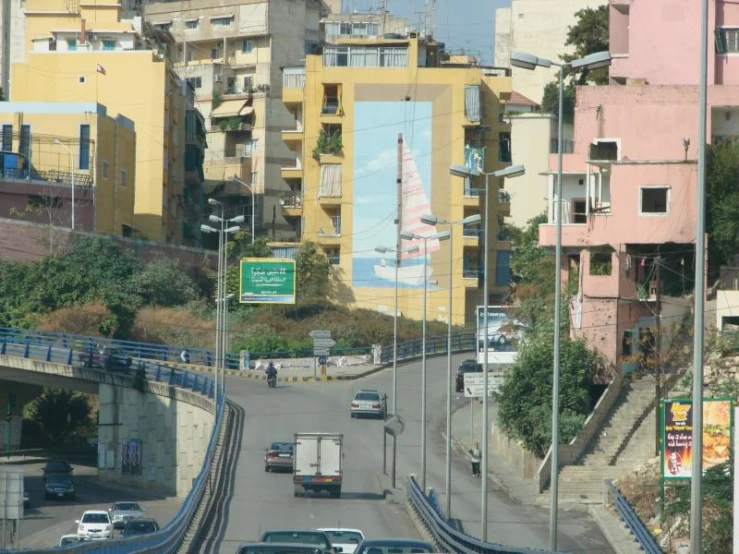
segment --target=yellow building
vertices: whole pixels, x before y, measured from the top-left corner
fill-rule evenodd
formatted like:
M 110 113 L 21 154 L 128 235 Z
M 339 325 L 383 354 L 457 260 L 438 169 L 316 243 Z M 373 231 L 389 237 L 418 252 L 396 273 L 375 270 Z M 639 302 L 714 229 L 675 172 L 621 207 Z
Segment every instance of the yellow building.
M 449 169 L 452 164 L 473 164 L 489 172 L 509 164 L 510 127 L 501 121 L 501 100 L 510 95 L 510 79 L 504 71 L 476 66 L 467 59 L 449 59 L 434 41 L 420 39 L 413 34 L 357 38 L 338 38 L 334 44 L 324 45 L 322 54 L 306 56 L 305 66 L 283 69 L 283 102 L 301 124 L 283 132 L 283 140 L 294 151 L 294 161 L 282 169 L 282 176 L 292 190 L 283 197 L 282 214 L 302 230 L 302 240 L 318 242 L 334 266 L 335 299 L 346 304 L 392 313 L 394 308 L 395 269 L 394 250 L 420 247 L 420 252 L 403 254 L 398 271 L 399 313 L 418 320 L 423 316 L 423 282 L 429 283 L 427 318 L 447 321 L 450 269 L 449 243 L 427 239 L 429 264 L 424 264 L 423 240 L 399 241 L 398 231 L 410 231 L 426 236 L 434 234 L 433 228 L 419 221 L 424 212 L 452 222 L 478 213 L 484 217 L 484 184 L 450 176 Z M 451 266 L 454 301 L 452 320 L 456 325 L 474 321 L 474 307 L 482 303 L 482 234 L 479 227 L 455 225 Z M 503 301 L 508 288 L 510 245 L 499 232 L 499 221 L 510 212 L 502 182 L 491 182 L 486 228 L 491 237 L 489 282 L 492 302 Z M 282 255 L 289 255 L 290 244 L 274 244 Z M 384 255 L 376 251 L 377 246 L 392 250 Z
M 185 199 L 195 195 L 185 195 L 185 121 L 188 108 L 188 85 L 179 80 L 167 58 L 167 34 L 157 31 L 145 32 L 145 25 L 139 17 L 129 20 L 120 20 L 121 5 L 118 0 L 103 0 L 92 3 L 71 2 L 67 0 L 27 0 L 25 4 L 26 32 L 25 62 L 12 65 L 10 100 L 38 102 L 99 102 L 105 105 L 111 115 L 127 114 L 136 124 L 135 235 L 152 241 L 182 243 L 186 217 Z
M 105 105 L 88 103 L 0 102 L 0 123 L 2 142 L 0 168 L 0 216 L 44 223 L 86 231 L 130 237 L 133 227 L 136 134 L 133 121 L 119 114 L 116 118 L 108 117 Z

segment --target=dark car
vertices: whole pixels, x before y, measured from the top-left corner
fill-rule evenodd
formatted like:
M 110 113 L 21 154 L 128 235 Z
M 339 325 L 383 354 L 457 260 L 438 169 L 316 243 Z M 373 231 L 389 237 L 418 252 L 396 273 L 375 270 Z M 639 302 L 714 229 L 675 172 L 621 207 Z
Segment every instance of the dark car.
M 49 460 L 43 469 L 43 479 L 45 483 L 50 475 L 55 474 L 59 474 L 64 475 L 71 476 L 74 470 L 72 466 L 67 461 L 63 460 Z
M 129 537 L 143 535 L 153 533 L 159 530 L 159 526 L 156 520 L 148 518 L 136 518 L 127 520 L 121 533 L 122 537 L 128 538 Z
M 306 545 L 317 546 L 321 549 L 336 552 L 326 532 L 311 530 L 274 530 L 264 532 L 260 538 L 260 542 L 269 543 L 294 543 Z
M 266 473 L 276 469 L 287 471 L 293 471 L 294 444 L 291 442 L 274 442 L 266 449 L 266 453 L 264 459 L 264 469 Z
M 129 371 L 132 365 L 132 357 L 123 349 L 118 347 L 104 346 L 91 352 L 81 352 L 79 355 L 79 361 L 86 367 L 98 367 L 108 370 Z
M 455 380 L 456 386 L 456 392 L 463 392 L 464 382 L 464 374 L 467 373 L 482 372 L 482 365 L 475 360 L 469 359 L 462 362 L 458 368 L 456 372 Z
M 76 499 L 76 494 L 73 482 L 70 474 L 49 474 L 44 485 L 45 489 L 45 496 L 46 500 L 55 499 Z
M 318 545 L 297 544 L 295 543 L 259 542 L 261 543 L 250 543 L 242 544 L 238 549 L 236 554 L 333 554 L 333 550 L 329 549 L 325 549 Z
M 411 554 L 432 553 L 436 551 L 433 545 L 427 542 L 423 541 L 408 539 L 373 539 L 363 541 L 355 551 L 354 554 Z

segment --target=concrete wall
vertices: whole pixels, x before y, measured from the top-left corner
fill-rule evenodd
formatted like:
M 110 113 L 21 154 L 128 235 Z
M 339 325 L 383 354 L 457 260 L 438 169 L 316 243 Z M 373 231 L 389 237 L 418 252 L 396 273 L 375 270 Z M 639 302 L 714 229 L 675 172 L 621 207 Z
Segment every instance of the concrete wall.
M 541 464 L 542 460 L 538 458 L 532 453 L 524 449 L 517 441 L 507 438 L 494 421 L 492 422 L 491 439 L 493 447 L 498 455 L 504 458 L 518 474 L 519 477 L 527 479 L 536 479 L 538 469 Z
M 134 389 L 100 384 L 100 409 L 98 439 L 98 466 L 100 479 L 124 483 L 134 482 L 138 485 L 183 497 L 187 495 L 203 463 L 214 421 L 212 401 L 199 394 L 171 387 L 161 383 L 148 383 L 147 394 Z M 121 443 L 127 439 L 141 439 L 141 473 L 137 475 L 123 474 L 121 464 Z

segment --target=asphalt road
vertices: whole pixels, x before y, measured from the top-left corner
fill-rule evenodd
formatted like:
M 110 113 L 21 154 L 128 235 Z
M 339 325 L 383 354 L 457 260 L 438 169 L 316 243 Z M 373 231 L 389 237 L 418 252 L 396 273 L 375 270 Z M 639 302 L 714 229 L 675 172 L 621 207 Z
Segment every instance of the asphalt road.
M 167 498 L 132 488 L 126 488 L 116 485 L 101 484 L 95 479 L 96 469 L 73 463 L 75 485 L 77 496 L 75 500 L 45 500 L 42 478 L 42 463 L 24 465 L 25 485 L 30 495 L 30 507 L 25 510 L 25 519 L 20 522 L 20 547 L 25 548 L 33 548 L 58 546 L 61 535 L 76 532 L 75 520 L 80 518 L 84 511 L 94 509 L 108 509 L 113 502 L 126 500 L 139 501 L 146 511 L 148 517 L 154 517 L 163 527 L 176 514 L 181 500 L 172 497 Z M 0 547 L 3 539 L 0 535 Z
M 337 525 L 362 529 L 368 537 L 420 537 L 403 506 L 382 499 L 379 475 L 382 471 L 382 421 L 350 418 L 349 403 L 355 391 L 364 388 L 375 388 L 387 394 L 392 407 L 392 371 L 388 369 L 360 380 L 301 384 L 278 383 L 277 389 L 270 389 L 261 381 L 227 378 L 227 395 L 246 411 L 240 459 L 235 470 L 235 491 L 226 512 L 225 530 L 212 551 L 225 554 L 235 552 L 239 543 L 257 539 L 262 530 L 278 528 L 312 528 Z M 263 449 L 270 441 L 291 440 L 294 432 L 339 432 L 345 435 L 345 476 L 341 499 L 317 498 L 294 498 L 290 474 L 263 473 Z M 548 510 L 538 507 L 521 506 L 490 485 L 488 539 L 508 545 L 546 549 L 548 545 Z M 405 423 L 405 431 L 398 441 L 397 485 L 404 485 L 406 476 L 420 470 L 420 363 L 398 367 L 398 410 Z M 445 425 L 445 394 L 446 358 L 433 358 L 428 361 L 428 413 L 427 485 L 436 488 L 444 501 L 444 440 L 441 433 Z M 587 513 L 581 510 L 563 511 L 559 520 L 560 535 L 559 550 L 575 553 L 612 553 L 610 547 Z M 467 461 L 458 457 L 453 464 L 453 515 L 461 519 L 467 532 L 477 536 L 480 526 L 480 482 L 471 477 Z M 455 368 L 466 356 L 454 357 Z

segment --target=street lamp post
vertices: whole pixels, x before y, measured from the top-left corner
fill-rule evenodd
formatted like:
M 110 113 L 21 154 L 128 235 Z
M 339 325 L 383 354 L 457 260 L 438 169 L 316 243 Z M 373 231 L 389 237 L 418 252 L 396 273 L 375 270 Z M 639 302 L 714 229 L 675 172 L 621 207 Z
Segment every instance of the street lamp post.
M 71 149 L 67 145 L 63 143 L 58 139 L 53 139 L 55 143 L 60 146 L 67 150 L 69 158 L 69 170 L 71 178 L 71 229 L 74 230 L 75 228 L 75 174 L 73 170 L 73 154 Z
M 405 253 L 414 253 L 419 251 L 418 246 L 414 246 L 405 250 L 380 246 L 375 248 L 375 251 L 382 254 L 391 253 L 395 253 L 395 292 L 393 322 L 394 323 L 393 336 L 393 355 L 392 378 L 392 396 L 393 394 L 392 405 L 393 415 L 397 417 L 397 337 L 398 303 L 398 268 L 401 255 Z M 393 434 L 393 454 L 392 477 L 392 487 L 395 488 L 396 480 L 396 468 L 397 438 Z
M 466 177 L 485 176 L 484 243 L 484 260 L 483 307 L 485 329 L 484 334 L 484 341 L 485 347 L 483 365 L 483 388 L 484 392 L 483 401 L 483 424 L 482 428 L 483 440 L 482 476 L 483 474 L 481 509 L 481 539 L 484 543 L 487 539 L 488 494 L 489 428 L 489 397 L 488 390 L 489 386 L 488 335 L 489 274 L 489 237 L 490 233 L 489 214 L 489 189 L 490 177 L 497 178 L 512 178 L 525 174 L 525 169 L 523 165 L 509 166 L 501 170 L 486 173 L 466 166 L 452 165 L 449 170 L 453 176 Z
M 450 229 L 436 235 L 439 241 L 449 240 L 449 291 L 447 320 L 448 324 L 447 351 L 447 372 L 446 387 L 447 391 L 446 414 L 446 455 L 445 478 L 446 512 L 447 518 L 451 517 L 451 469 L 452 403 L 452 348 L 451 344 L 452 336 L 453 280 L 454 269 L 453 226 L 478 223 L 482 220 L 480 214 L 475 214 L 458 221 L 447 221 L 427 213 L 421 217 L 421 221 L 426 224 L 435 226 L 440 225 L 450 225 Z
M 221 373 L 220 380 L 220 386 L 223 390 L 223 379 L 225 379 L 225 362 L 224 358 L 226 351 L 226 327 L 227 301 L 234 296 L 227 294 L 227 248 L 228 235 L 240 230 L 239 224 L 244 222 L 244 216 L 239 216 L 229 219 L 225 219 L 225 205 L 221 202 L 212 198 L 208 200 L 209 204 L 220 208 L 220 216 L 210 215 L 209 221 L 220 224 L 220 229 L 205 225 L 201 225 L 201 231 L 208 233 L 218 233 L 219 237 L 216 303 L 216 356 L 214 372 L 216 404 L 219 399 L 219 373 Z M 226 227 L 228 223 L 236 223 L 237 225 Z
M 243 181 L 235 175 L 231 179 L 248 188 L 251 194 L 251 242 L 253 246 L 255 239 L 255 194 L 253 185 L 248 184 Z
M 557 551 L 558 500 L 559 432 L 560 342 L 561 324 L 561 298 L 562 276 L 561 270 L 562 248 L 563 133 L 563 100 L 564 96 L 563 71 L 565 67 L 584 70 L 608 66 L 611 62 L 611 57 L 608 51 L 591 54 L 568 63 L 559 63 L 522 52 L 512 52 L 511 57 L 511 64 L 522 69 L 533 70 L 538 66 L 548 68 L 554 65 L 558 67 L 558 95 L 557 171 L 555 269 L 554 343 L 552 407 L 552 437 L 550 500 L 550 550 Z

